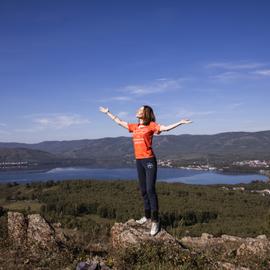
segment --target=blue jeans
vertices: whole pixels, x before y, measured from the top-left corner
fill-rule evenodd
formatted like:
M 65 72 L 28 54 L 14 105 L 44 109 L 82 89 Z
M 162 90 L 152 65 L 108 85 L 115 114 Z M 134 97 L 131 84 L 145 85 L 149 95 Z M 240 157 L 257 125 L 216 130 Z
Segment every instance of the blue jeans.
M 139 184 L 144 203 L 145 217 L 150 218 L 152 212 L 152 221 L 157 221 L 158 219 L 158 213 L 159 209 L 158 200 L 156 192 L 155 186 L 157 175 L 157 162 L 156 157 L 150 157 L 152 158 L 136 159 L 136 164 L 138 175 L 139 180 Z

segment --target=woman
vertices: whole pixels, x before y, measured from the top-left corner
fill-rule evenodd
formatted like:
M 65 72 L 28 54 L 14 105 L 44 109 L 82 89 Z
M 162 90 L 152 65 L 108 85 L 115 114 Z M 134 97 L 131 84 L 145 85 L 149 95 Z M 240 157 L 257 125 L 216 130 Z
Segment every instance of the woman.
M 152 142 L 153 134 L 159 134 L 164 131 L 168 131 L 180 125 L 191 123 L 191 120 L 184 119 L 174 124 L 168 125 L 168 126 L 157 124 L 153 110 L 150 106 L 144 105 L 137 110 L 136 116 L 138 119 L 138 123 L 128 123 L 119 119 L 119 118 L 111 113 L 108 108 L 100 107 L 100 111 L 106 114 L 119 125 L 129 130 L 129 132 L 133 132 L 133 143 L 140 188 L 144 203 L 144 216 L 135 222 L 143 224 L 151 219 L 151 228 L 150 235 L 154 236 L 158 233 L 160 229 L 158 200 L 155 188 L 155 186 L 157 175 L 157 160 L 152 148 Z

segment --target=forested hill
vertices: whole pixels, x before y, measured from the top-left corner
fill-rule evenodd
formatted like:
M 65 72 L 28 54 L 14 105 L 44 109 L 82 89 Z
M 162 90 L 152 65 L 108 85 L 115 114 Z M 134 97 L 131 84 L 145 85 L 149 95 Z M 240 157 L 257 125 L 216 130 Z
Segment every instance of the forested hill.
M 34 162 L 38 161 L 43 163 L 46 162 L 51 161 L 55 161 L 59 159 L 56 155 L 43 151 L 39 150 L 35 150 L 24 148 L 0 148 L 0 162 L 18 162 L 23 161 Z
M 163 159 L 171 159 L 187 161 L 203 160 L 207 159 L 210 161 L 227 160 L 260 159 L 270 159 L 270 131 L 262 131 L 260 132 L 230 132 L 211 135 L 165 135 L 166 133 L 161 134 L 154 137 L 153 148 L 158 158 Z M 131 137 L 120 137 L 109 137 L 98 139 L 90 139 L 66 141 L 46 141 L 34 144 L 16 143 L 0 143 L 0 161 L 10 160 L 19 161 L 24 159 L 28 160 L 30 156 L 34 156 L 35 160 L 40 161 L 44 160 L 44 156 L 52 160 L 56 159 L 60 160 L 63 159 L 84 162 L 88 160 L 95 163 L 100 160 L 108 162 L 116 162 L 116 160 L 132 160 L 134 157 Z M 21 148 L 35 150 L 34 152 L 27 151 L 23 152 Z M 8 153 L 7 149 L 14 149 Z

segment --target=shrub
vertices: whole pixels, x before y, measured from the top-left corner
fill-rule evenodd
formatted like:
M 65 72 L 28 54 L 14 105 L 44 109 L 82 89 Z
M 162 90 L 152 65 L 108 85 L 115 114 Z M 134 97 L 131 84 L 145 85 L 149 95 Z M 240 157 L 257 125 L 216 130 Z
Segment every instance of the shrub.
M 191 254 L 189 251 L 176 246 L 169 246 L 162 243 L 145 242 L 137 246 L 132 246 L 125 249 L 114 251 L 113 255 L 115 259 L 115 265 L 117 269 L 206 269 L 203 267 L 210 263 L 207 258 L 199 254 Z

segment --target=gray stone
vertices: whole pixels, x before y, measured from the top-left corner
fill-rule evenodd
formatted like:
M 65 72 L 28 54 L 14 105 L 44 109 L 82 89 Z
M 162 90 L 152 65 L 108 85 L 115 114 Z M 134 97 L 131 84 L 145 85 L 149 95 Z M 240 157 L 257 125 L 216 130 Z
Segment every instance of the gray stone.
M 125 223 L 115 223 L 111 230 L 111 240 L 113 248 L 123 248 L 127 247 L 131 245 L 138 245 L 142 243 L 147 241 L 152 242 L 161 242 L 165 245 L 181 247 L 181 243 L 174 237 L 168 233 L 162 228 L 159 233 L 154 236 L 150 236 L 151 223 L 146 223 L 142 225 L 136 223 L 134 219 L 130 219 Z
M 31 214 L 26 217 L 21 213 L 8 211 L 8 231 L 9 239 L 13 245 L 18 247 L 30 249 L 35 252 L 38 251 L 35 247 L 40 247 L 44 249 L 50 250 L 55 249 L 59 250 L 60 247 L 64 247 L 67 242 L 67 238 L 66 237 L 60 228 L 55 228 L 51 225 L 39 214 Z
M 27 238 L 26 234 L 27 232 L 27 223 L 26 219 L 22 213 L 17 212 L 13 212 L 9 211 L 8 214 L 8 233 L 9 239 L 14 246 L 18 247 L 22 247 L 25 245 Z
M 208 239 L 213 238 L 213 235 L 211 234 L 206 233 L 202 233 L 201 238 L 204 239 Z
M 266 239 L 268 239 L 266 235 L 259 235 L 255 238 L 260 239 L 268 240 Z
M 55 238 L 55 231 L 53 227 L 42 217 L 38 214 L 31 214 L 33 215 L 28 215 L 28 220 L 27 237 L 28 243 L 31 245 L 35 245 L 37 244 L 44 248 L 48 247 L 52 247 L 57 245 Z

